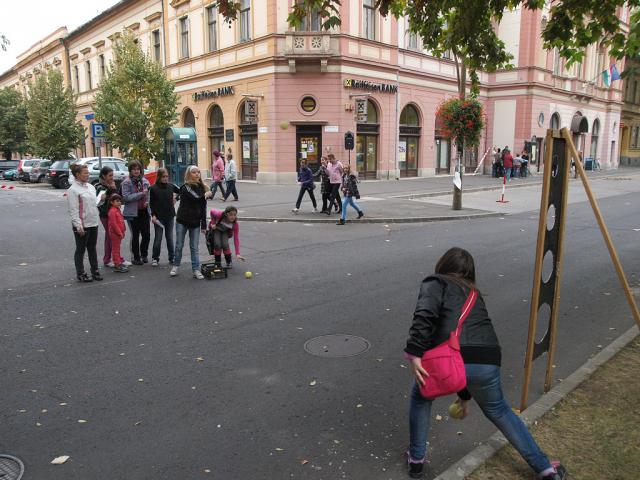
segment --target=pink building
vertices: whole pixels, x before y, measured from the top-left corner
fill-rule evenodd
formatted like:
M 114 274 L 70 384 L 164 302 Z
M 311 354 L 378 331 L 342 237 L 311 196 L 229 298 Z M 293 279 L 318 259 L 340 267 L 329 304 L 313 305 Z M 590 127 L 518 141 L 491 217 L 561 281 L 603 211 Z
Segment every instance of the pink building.
M 233 151 L 242 177 L 264 183 L 295 183 L 297 164 L 303 157 L 314 167 L 322 154 L 332 152 L 344 162 L 355 164 L 363 177 L 383 179 L 450 174 L 454 150 L 442 133 L 435 111 L 442 100 L 458 95 L 454 60 L 435 58 L 422 48 L 421 39 L 410 33 L 405 19 L 384 18 L 374 8 L 374 0 L 342 0 L 341 26 L 330 31 L 319 31 L 319 19 L 311 14 L 300 31 L 291 30 L 286 19 L 294 0 L 242 0 L 239 20 L 228 25 L 209 0 L 124 0 L 68 35 L 64 41 L 70 82 L 78 93 L 79 119 L 88 128 L 93 99 L 118 32 L 127 27 L 139 38 L 141 47 L 163 66 L 168 77 L 174 81 L 181 100 L 179 126 L 194 127 L 198 138 L 197 163 L 208 171 L 214 150 Z M 618 132 L 623 99 L 619 80 L 607 89 L 599 74 L 612 63 L 606 53 L 595 45 L 587 49 L 584 62 L 567 70 L 555 53 L 543 50 L 540 34 L 549 12 L 519 9 L 507 12 L 496 30 L 513 57 L 514 69 L 491 74 L 481 73 L 480 99 L 486 106 L 487 126 L 477 151 L 464 161 L 467 170 L 473 170 L 490 148 L 508 146 L 514 151 L 531 150 L 534 165 L 538 162 L 547 127 L 574 127 L 579 148 L 586 157 L 595 157 L 603 168 L 615 168 L 618 163 Z M 356 148 L 350 153 L 344 149 L 344 134 L 350 130 L 356 137 Z M 629 12 L 621 9 L 619 17 L 625 27 Z M 96 151 L 87 138 L 85 153 L 92 154 Z

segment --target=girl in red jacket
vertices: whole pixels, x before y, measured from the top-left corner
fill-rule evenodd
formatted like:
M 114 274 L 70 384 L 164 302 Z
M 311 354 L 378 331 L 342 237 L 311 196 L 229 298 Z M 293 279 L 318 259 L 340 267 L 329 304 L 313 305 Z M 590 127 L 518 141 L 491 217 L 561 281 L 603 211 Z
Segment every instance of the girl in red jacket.
M 112 251 L 112 255 L 114 266 L 114 272 L 120 273 L 124 273 L 128 272 L 128 268 L 122 264 L 122 258 L 120 255 L 120 245 L 125 236 L 126 229 L 123 215 L 121 211 L 122 199 L 120 195 L 114 193 L 109 198 L 109 202 L 110 206 L 108 214 L 108 234 L 111 241 Z

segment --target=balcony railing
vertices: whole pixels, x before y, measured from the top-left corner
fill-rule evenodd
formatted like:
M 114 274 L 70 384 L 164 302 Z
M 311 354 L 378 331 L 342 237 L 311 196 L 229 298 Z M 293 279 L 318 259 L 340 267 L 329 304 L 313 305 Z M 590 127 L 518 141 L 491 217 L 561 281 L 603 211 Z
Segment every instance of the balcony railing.
M 321 72 L 327 72 L 328 58 L 334 55 L 338 55 L 338 38 L 332 38 L 331 33 L 319 32 L 289 32 L 285 34 L 284 48 L 282 52 L 289 60 L 289 69 L 291 73 L 295 73 L 297 60 L 311 60 L 316 59 L 320 61 L 320 68 Z

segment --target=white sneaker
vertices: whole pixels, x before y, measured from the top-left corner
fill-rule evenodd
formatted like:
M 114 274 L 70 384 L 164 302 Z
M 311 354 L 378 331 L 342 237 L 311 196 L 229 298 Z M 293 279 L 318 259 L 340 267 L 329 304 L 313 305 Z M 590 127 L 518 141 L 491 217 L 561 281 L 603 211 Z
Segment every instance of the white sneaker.
M 199 280 L 205 279 L 204 278 L 204 277 L 200 270 L 193 270 L 193 277 Z
M 159 263 L 157 260 L 152 260 L 151 265 L 153 267 L 158 267 Z
M 132 266 L 132 263 L 130 261 L 124 260 L 123 259 L 122 265 L 127 267 Z
M 178 275 L 178 266 L 172 266 L 171 270 L 170 271 L 170 276 L 173 277 L 177 275 Z
M 312 211 L 314 213 L 318 213 L 318 209 L 314 207 Z
M 295 208 L 290 211 L 293 213 L 298 213 L 299 211 L 299 209 L 297 208 Z
M 105 267 L 112 268 L 116 267 L 114 266 L 116 265 L 112 262 L 108 262 L 110 263 L 105 264 Z

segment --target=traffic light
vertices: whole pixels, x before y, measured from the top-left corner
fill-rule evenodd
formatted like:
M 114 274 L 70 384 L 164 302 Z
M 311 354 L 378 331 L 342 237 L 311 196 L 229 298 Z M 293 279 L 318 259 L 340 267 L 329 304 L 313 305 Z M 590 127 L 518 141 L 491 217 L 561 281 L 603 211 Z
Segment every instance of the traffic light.
M 344 146 L 345 150 L 353 150 L 354 148 L 354 136 L 353 132 L 349 131 L 345 133 L 344 140 Z

